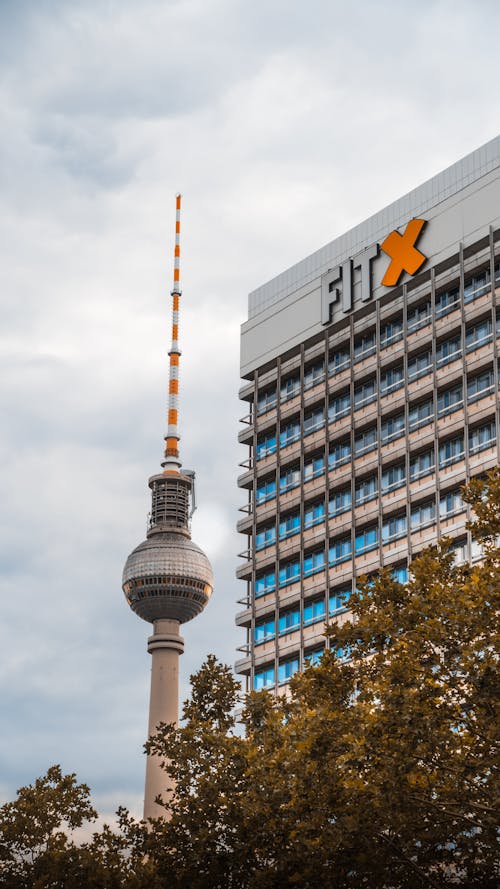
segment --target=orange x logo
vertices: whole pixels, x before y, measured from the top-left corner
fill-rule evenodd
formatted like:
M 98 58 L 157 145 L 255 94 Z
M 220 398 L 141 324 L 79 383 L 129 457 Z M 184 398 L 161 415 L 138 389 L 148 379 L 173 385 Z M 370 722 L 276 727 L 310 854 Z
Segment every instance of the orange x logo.
M 407 225 L 403 235 L 396 231 L 391 232 L 381 245 L 381 249 L 390 257 L 391 261 L 381 282 L 383 286 L 391 287 L 396 286 L 403 271 L 411 275 L 415 274 L 427 258 L 414 246 L 425 224 L 425 219 L 412 219 Z

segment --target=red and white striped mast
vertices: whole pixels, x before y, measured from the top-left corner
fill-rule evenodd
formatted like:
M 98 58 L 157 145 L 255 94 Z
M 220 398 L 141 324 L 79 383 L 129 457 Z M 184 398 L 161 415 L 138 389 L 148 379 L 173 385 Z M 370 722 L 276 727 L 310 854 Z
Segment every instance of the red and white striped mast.
M 169 375 L 168 422 L 167 434 L 165 438 L 165 458 L 162 464 L 165 474 L 174 472 L 179 473 L 181 464 L 179 457 L 178 406 L 179 382 L 179 358 L 181 354 L 178 343 L 180 297 L 182 292 L 180 285 L 180 230 L 181 194 L 176 194 L 176 215 L 173 284 L 171 292 L 172 300 L 172 326 L 171 347 L 169 353 L 170 360 Z

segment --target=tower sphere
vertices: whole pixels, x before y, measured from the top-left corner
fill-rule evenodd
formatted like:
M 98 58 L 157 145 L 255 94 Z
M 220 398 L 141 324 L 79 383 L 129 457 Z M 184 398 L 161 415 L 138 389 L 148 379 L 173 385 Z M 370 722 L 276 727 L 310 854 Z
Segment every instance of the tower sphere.
M 185 623 L 198 615 L 209 601 L 213 588 L 213 576 L 211 566 L 205 554 L 189 537 L 179 533 L 160 532 L 149 537 L 133 550 L 126 562 L 123 573 L 122 586 L 129 605 L 144 620 L 151 622 L 160 619 L 170 619 Z

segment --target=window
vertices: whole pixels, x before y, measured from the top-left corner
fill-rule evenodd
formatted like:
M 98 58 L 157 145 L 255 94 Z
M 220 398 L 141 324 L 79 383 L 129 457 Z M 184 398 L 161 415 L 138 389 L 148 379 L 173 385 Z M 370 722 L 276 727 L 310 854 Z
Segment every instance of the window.
M 254 690 L 258 691 L 271 686 L 274 686 L 275 678 L 275 674 L 274 667 L 269 667 L 269 668 L 256 672 L 254 676 Z
M 293 488 L 297 488 L 300 483 L 300 466 L 291 466 L 280 474 L 280 494 L 282 494 L 286 491 L 290 491 Z
M 408 581 L 408 569 L 406 565 L 402 565 L 395 567 L 392 571 L 392 579 L 402 584 L 406 584 Z
M 330 495 L 329 504 L 329 516 L 333 517 L 351 509 L 351 488 L 347 488 L 340 491 L 338 491 Z
M 434 449 L 432 448 L 411 457 L 409 470 L 410 480 L 413 481 L 432 472 L 434 468 Z
M 255 547 L 257 551 L 261 550 L 275 543 L 276 537 L 276 529 L 274 524 L 257 531 L 255 539 Z
M 306 603 L 304 607 L 304 624 L 310 624 L 325 619 L 325 604 L 324 595 L 320 598 L 317 598 Z
M 281 386 L 281 400 L 286 401 L 292 398 L 300 392 L 300 378 L 298 374 L 293 375 L 282 381 Z
M 263 414 L 276 406 L 277 399 L 276 398 L 276 388 L 274 387 L 259 394 L 257 404 L 257 414 L 259 415 Z
M 443 341 L 437 344 L 436 355 L 436 362 L 438 367 L 442 366 L 461 357 L 461 335 L 457 333 L 457 335 L 449 339 Z
M 450 413 L 458 408 L 462 404 L 463 398 L 462 385 L 460 384 L 438 393 L 437 406 L 439 415 L 444 415 Z
M 288 515 L 279 522 L 279 539 L 282 540 L 299 533 L 300 529 L 300 513 L 296 512 Z
M 384 348 L 402 336 L 403 330 L 403 318 L 401 314 L 391 319 L 381 326 L 380 335 L 380 347 Z
M 374 401 L 376 397 L 376 383 L 375 379 L 371 379 L 355 389 L 354 394 L 354 406 L 357 408 L 363 405 Z
M 392 541 L 405 536 L 407 531 L 406 514 L 401 514 L 401 515 L 389 517 L 384 520 L 382 527 L 382 542 L 385 543 Z
M 436 318 L 448 313 L 458 306 L 459 300 L 459 287 L 455 286 L 447 291 L 444 291 L 436 295 L 435 308 L 435 314 Z
M 255 596 L 258 597 L 275 590 L 276 580 L 274 571 L 256 576 L 255 587 Z
M 467 395 L 468 401 L 475 401 L 487 395 L 493 390 L 494 382 L 493 370 L 489 369 L 476 376 L 469 379 L 467 383 Z
M 304 481 L 308 481 L 319 476 L 323 474 L 324 470 L 324 458 L 322 455 L 308 460 L 304 465 Z
M 428 301 L 408 309 L 408 315 L 407 319 L 408 323 L 408 331 L 417 329 L 429 323 L 431 316 L 431 303 Z
M 308 507 L 305 511 L 304 516 L 304 528 L 306 529 L 324 521 L 325 511 L 324 502 L 322 501 Z
M 471 327 L 467 328 L 466 335 L 466 347 L 467 351 L 471 351 L 492 340 L 492 328 L 491 319 L 486 319 L 481 322 L 476 324 Z
M 280 587 L 296 582 L 300 577 L 300 564 L 299 560 L 285 562 L 279 569 L 279 575 L 278 573 Z
M 268 455 L 276 452 L 276 434 L 273 432 L 265 435 L 257 441 L 256 452 L 256 459 L 259 460 Z
M 375 425 L 357 434 L 355 438 L 355 445 L 354 449 L 356 455 L 359 455 L 375 448 L 377 444 L 377 431 Z
M 275 621 L 273 617 L 272 619 L 266 619 L 257 623 L 256 623 L 254 631 L 254 640 L 256 644 L 260 644 L 275 637 Z
M 304 375 L 304 388 L 307 389 L 311 388 L 324 379 L 324 363 L 322 359 L 306 369 Z
M 356 484 L 355 493 L 355 504 L 360 505 L 376 497 L 378 492 L 377 475 L 372 476 L 362 480 Z
M 324 549 L 312 553 L 310 553 L 304 557 L 304 576 L 308 576 L 324 569 L 325 565 Z
M 356 534 L 355 541 L 355 551 L 357 555 L 377 548 L 378 544 L 378 529 L 376 525 L 374 525 Z
M 349 390 L 347 390 L 337 397 L 330 399 L 328 416 L 330 421 L 333 421 L 348 414 L 350 411 L 350 394 Z
M 408 360 L 408 379 L 411 380 L 417 379 L 431 371 L 432 367 L 432 354 L 430 350 L 413 357 Z
M 334 565 L 351 558 L 352 552 L 351 539 L 350 537 L 346 537 L 333 541 L 329 548 L 329 564 Z
M 280 476 L 280 493 L 283 493 L 296 487 L 300 484 L 300 469 L 299 465 L 285 469 Z
M 319 408 L 304 414 L 304 435 L 307 435 L 320 428 L 324 425 L 324 412 L 323 408 Z
M 464 302 L 467 303 L 477 298 L 489 290 L 490 288 L 489 284 L 490 278 L 489 270 L 484 270 L 483 272 L 477 273 L 465 282 L 464 289 Z
M 328 460 L 329 469 L 331 469 L 344 464 L 350 460 L 351 454 L 350 439 L 343 440 L 345 441 L 335 443 L 330 446 Z
M 381 440 L 382 444 L 389 442 L 404 434 L 405 430 L 405 421 L 404 412 L 402 412 L 386 419 L 382 422 L 381 429 Z
M 360 360 L 375 351 L 376 343 L 376 334 L 374 329 L 355 338 L 354 345 L 354 361 Z
M 434 414 L 433 400 L 431 398 L 412 406 L 410 406 L 408 416 L 409 430 L 412 431 L 432 421 Z
M 329 363 L 328 368 L 330 376 L 338 373 L 349 365 L 350 361 L 350 354 L 347 346 L 342 346 L 329 353 Z
M 426 501 L 426 502 L 418 505 L 412 508 L 410 518 L 410 525 L 412 530 L 415 530 L 433 522 L 435 518 L 435 505 L 434 501 Z
M 454 490 L 442 495 L 440 499 L 440 517 L 443 519 L 447 518 L 458 512 L 461 512 L 464 508 L 463 502 L 460 495 L 460 489 L 456 489 Z
M 300 421 L 297 419 L 290 422 L 283 427 L 280 432 L 279 441 L 282 448 L 289 444 L 290 444 L 299 440 L 301 436 Z
M 380 393 L 383 395 L 395 390 L 404 384 L 404 372 L 403 363 L 387 370 L 381 374 L 380 383 Z
M 404 463 L 393 465 L 384 470 L 381 477 L 381 489 L 383 493 L 388 492 L 399 487 L 405 483 L 406 475 Z
M 300 627 L 300 612 L 298 608 L 286 611 L 281 614 L 280 613 L 278 625 L 280 634 L 289 633 L 294 631 Z
M 324 651 L 324 645 L 320 648 L 315 649 L 312 651 L 310 651 L 305 654 L 305 664 L 308 666 L 316 666 L 320 661 L 323 655 Z
M 345 611 L 348 606 L 348 601 L 350 597 L 351 591 L 350 589 L 344 589 L 346 590 L 331 592 L 329 598 L 329 615 L 333 615 Z
M 259 505 L 272 499 L 276 498 L 276 483 L 274 479 L 260 483 L 260 484 L 256 491 L 256 504 Z
M 495 420 L 492 420 L 487 423 L 470 431 L 469 436 L 469 453 L 472 454 L 476 453 L 495 444 L 496 440 L 496 425 Z
M 462 434 L 439 445 L 439 465 L 441 468 L 446 466 L 463 458 L 464 454 L 464 439 Z
M 288 681 L 299 669 L 299 662 L 298 657 L 294 657 L 286 660 L 279 663 L 278 672 L 278 682 L 281 683 Z

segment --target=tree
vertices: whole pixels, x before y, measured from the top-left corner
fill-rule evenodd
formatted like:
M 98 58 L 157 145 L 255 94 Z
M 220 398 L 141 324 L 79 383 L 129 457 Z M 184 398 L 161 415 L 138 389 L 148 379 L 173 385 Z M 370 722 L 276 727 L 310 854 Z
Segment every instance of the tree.
M 77 843 L 74 838 L 74 831 L 96 820 L 97 814 L 90 801 L 90 790 L 86 784 L 78 784 L 74 774 L 63 775 L 59 765 L 54 765 L 32 785 L 20 788 L 16 799 L 0 808 L 0 888 L 5 889 L 105 889 L 155 889 L 151 878 L 153 867 L 143 859 L 144 827 L 133 823 L 124 809 L 118 811 L 119 831 L 112 831 L 107 825 L 86 842 Z
M 500 473 L 497 469 L 484 480 L 473 482 L 463 494 L 478 516 L 471 529 L 484 546 L 483 564 L 456 566 L 448 541 L 428 549 L 412 563 L 410 583 L 401 586 L 385 569 L 369 581 L 365 579 L 351 599 L 352 619 L 341 627 L 328 628 L 331 652 L 291 682 L 290 696 L 275 700 L 265 693 L 249 694 L 242 715 L 246 736 L 237 736 L 233 713 L 237 690 L 228 670 L 211 658 L 193 680 L 193 699 L 184 712 L 185 726 L 164 728 L 150 744 L 150 749 L 165 757 L 165 767 L 177 781 L 169 822 L 158 821 L 149 838 L 149 848 L 162 886 L 223 887 L 373 887 L 403 889 L 457 885 L 484 889 L 497 887 L 498 756 L 495 689 L 497 680 L 498 594 L 500 587 Z

